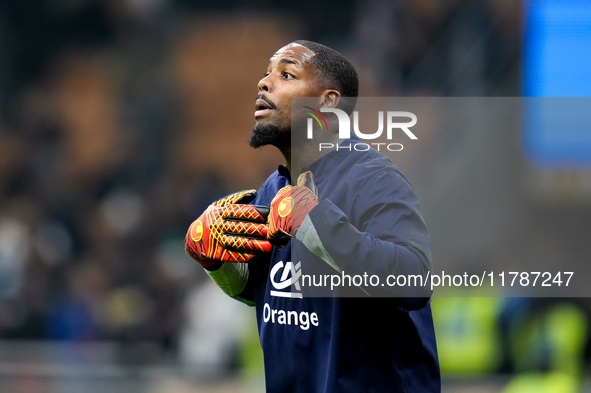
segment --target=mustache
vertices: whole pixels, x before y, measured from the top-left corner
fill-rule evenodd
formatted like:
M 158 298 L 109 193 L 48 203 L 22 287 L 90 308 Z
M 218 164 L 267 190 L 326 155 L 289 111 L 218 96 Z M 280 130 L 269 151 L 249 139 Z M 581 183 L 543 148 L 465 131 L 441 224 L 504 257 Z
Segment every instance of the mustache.
M 276 109 L 276 105 L 263 94 L 261 93 L 257 95 L 255 100 L 259 100 L 258 99 L 262 100 L 268 104 L 271 110 L 272 109 Z

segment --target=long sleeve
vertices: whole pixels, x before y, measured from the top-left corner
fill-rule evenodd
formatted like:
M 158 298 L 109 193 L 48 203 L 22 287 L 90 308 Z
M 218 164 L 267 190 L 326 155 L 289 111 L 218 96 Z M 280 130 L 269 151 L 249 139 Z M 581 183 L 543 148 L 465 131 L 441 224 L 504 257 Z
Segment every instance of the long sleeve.
M 397 297 L 409 310 L 423 307 L 431 294 L 430 287 L 426 285 L 411 285 L 404 287 L 396 287 L 387 284 L 387 277 L 403 275 L 407 278 L 415 277 L 417 283 L 426 284 L 424 281 L 432 267 L 429 234 L 420 212 L 416 196 L 404 177 L 398 172 L 385 171 L 365 182 L 361 181 L 362 187 L 358 187 L 348 206 L 349 216 L 329 198 L 322 199 L 305 220 L 297 234 L 297 238 L 306 248 L 326 262 L 339 273 L 343 271 L 352 275 L 366 274 L 379 277 L 380 283 L 377 287 L 363 286 L 364 291 L 371 295 L 380 296 Z
M 229 296 L 250 306 L 254 305 L 253 301 L 242 296 L 241 296 L 247 286 L 249 274 L 249 267 L 247 263 L 223 263 L 215 270 L 205 270 L 209 277 Z

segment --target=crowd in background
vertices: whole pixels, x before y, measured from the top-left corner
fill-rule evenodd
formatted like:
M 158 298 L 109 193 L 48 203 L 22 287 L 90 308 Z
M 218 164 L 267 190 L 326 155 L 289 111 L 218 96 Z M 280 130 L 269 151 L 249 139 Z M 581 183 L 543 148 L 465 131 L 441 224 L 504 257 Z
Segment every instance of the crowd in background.
M 216 296 L 202 289 L 208 278 L 184 253 L 183 240 L 187 226 L 212 200 L 239 189 L 257 188 L 280 161 L 280 156 L 268 150 L 252 151 L 248 146 L 256 84 L 273 52 L 291 40 L 305 38 L 322 42 L 344 52 L 359 69 L 362 96 L 435 96 L 520 95 L 519 66 L 521 7 L 514 1 L 342 1 L 336 7 L 326 2 L 302 1 L 297 11 L 271 0 L 250 2 L 248 7 L 236 1 L 208 2 L 193 0 L 106 1 L 94 0 L 22 0 L 0 4 L 0 274 L 0 338 L 26 340 L 114 340 L 138 350 L 124 352 L 130 361 L 146 361 L 179 352 L 179 337 L 194 318 L 210 319 L 206 314 L 191 315 L 189 305 Z

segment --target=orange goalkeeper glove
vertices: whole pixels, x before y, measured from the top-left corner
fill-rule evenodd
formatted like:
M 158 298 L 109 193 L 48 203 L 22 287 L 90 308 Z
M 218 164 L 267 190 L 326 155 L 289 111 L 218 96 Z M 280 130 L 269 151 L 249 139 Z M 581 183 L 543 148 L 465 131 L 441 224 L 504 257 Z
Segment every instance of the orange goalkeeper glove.
M 185 250 L 192 258 L 205 267 L 211 267 L 219 261 L 226 262 L 246 262 L 256 254 L 271 251 L 272 245 L 267 241 L 268 227 L 266 223 L 269 209 L 262 206 L 247 205 L 256 197 L 256 190 L 246 190 L 226 196 L 210 205 L 202 215 L 190 225 L 185 240 Z
M 280 189 L 272 201 L 269 214 L 269 225 L 268 238 L 271 243 L 277 245 L 285 245 L 290 238 L 295 236 L 303 221 L 310 212 L 318 203 L 317 190 L 313 180 L 312 172 L 308 171 L 298 176 L 297 185 L 293 187 L 289 185 Z

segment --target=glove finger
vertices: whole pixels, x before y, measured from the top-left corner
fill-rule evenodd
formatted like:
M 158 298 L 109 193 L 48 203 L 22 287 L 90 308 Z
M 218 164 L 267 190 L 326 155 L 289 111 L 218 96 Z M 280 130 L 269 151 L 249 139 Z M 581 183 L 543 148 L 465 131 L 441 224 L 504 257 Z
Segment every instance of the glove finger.
M 220 199 L 213 203 L 213 205 L 218 206 L 225 206 L 229 204 L 234 204 L 241 203 L 243 204 L 251 202 L 256 197 L 257 191 L 253 189 L 251 190 L 245 190 L 234 193 L 226 196 Z
M 257 194 L 257 190 L 248 190 L 248 192 L 246 192 L 240 196 L 241 197 L 237 199 L 236 198 L 234 203 L 239 204 L 248 204 L 254 200 Z
M 315 194 L 307 187 L 294 187 L 292 190 L 292 197 L 295 202 L 295 204 L 292 209 L 291 220 L 292 218 L 291 227 L 291 234 L 293 237 L 298 230 L 306 216 L 310 213 L 315 206 L 318 205 L 318 200 Z
M 274 222 L 283 218 L 288 218 L 291 212 L 292 207 L 293 203 L 293 199 L 291 198 L 292 190 L 292 186 L 286 186 L 279 190 L 275 197 L 273 199 L 271 203 L 271 207 L 272 211 L 269 215 L 269 220 Z M 286 227 L 280 226 L 284 228 Z
M 237 263 L 243 263 L 247 262 L 256 255 L 252 254 L 248 254 L 244 253 L 229 251 L 228 251 L 228 255 L 230 256 L 230 259 L 226 260 L 226 262 Z
M 235 235 L 252 238 L 266 239 L 268 235 L 268 225 L 263 223 L 258 223 L 239 221 L 225 220 L 221 220 L 212 225 L 212 232 L 214 237 L 218 238 L 222 235 Z
M 304 186 L 308 188 L 317 196 L 318 192 L 315 184 L 313 179 L 313 175 L 311 171 L 307 171 L 299 175 L 297 182 L 297 186 Z
M 273 244 L 285 243 L 286 244 L 281 233 L 288 235 L 291 230 L 291 211 L 293 203 L 293 199 L 291 198 L 292 186 L 286 186 L 281 189 L 278 192 L 271 202 L 271 210 L 269 214 L 269 240 L 271 240 Z
M 214 259 L 220 260 L 224 262 L 237 263 L 242 263 L 246 262 L 256 255 L 255 254 L 231 250 L 223 248 L 219 255 L 219 257 Z
M 237 262 L 239 263 L 246 262 L 254 256 L 254 254 L 250 252 L 243 252 L 246 250 L 235 250 L 229 249 L 224 247 L 222 243 L 210 237 L 210 244 L 208 250 L 204 250 L 208 253 L 206 255 L 205 253 L 201 254 L 201 259 L 211 259 L 216 261 L 229 262 Z
M 230 219 L 236 221 L 257 222 L 266 223 L 269 212 L 269 208 L 262 206 L 249 205 L 241 204 L 230 204 L 220 208 L 219 215 L 226 219 Z
M 288 185 L 279 190 L 273 199 L 272 198 L 271 205 L 272 207 L 276 205 L 278 201 L 290 196 L 291 192 L 291 187 L 292 186 Z
M 272 246 L 266 239 L 262 239 L 250 238 L 241 236 L 237 236 L 230 234 L 221 234 L 219 242 L 226 250 L 239 252 L 262 253 L 271 252 Z

